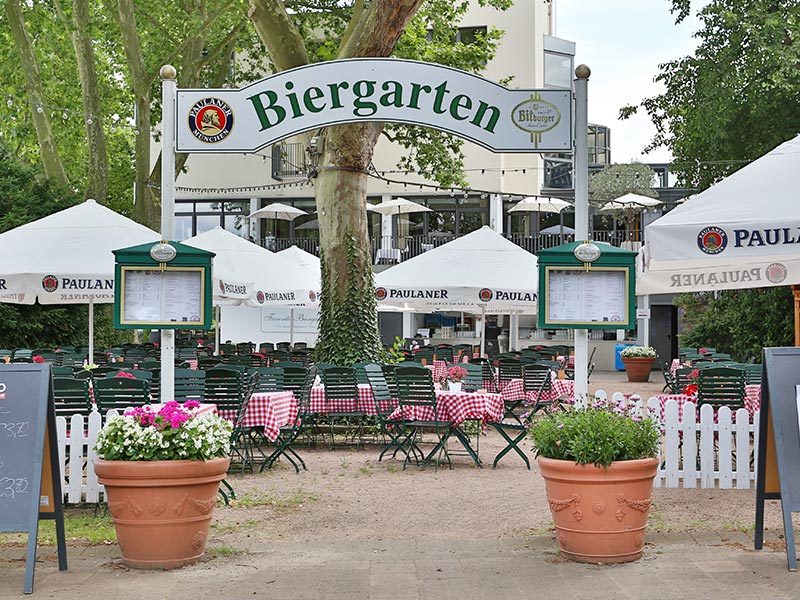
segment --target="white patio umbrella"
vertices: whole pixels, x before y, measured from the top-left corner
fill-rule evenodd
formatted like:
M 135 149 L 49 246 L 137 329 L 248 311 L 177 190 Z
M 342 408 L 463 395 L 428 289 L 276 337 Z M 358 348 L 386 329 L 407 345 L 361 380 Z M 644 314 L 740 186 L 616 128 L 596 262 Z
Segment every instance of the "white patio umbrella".
M 557 198 L 543 197 L 527 197 L 520 201 L 508 210 L 511 212 L 535 212 L 539 213 L 543 212 L 554 213 L 558 214 L 566 208 L 572 206 L 569 202 Z
M 626 228 L 630 229 L 635 222 L 637 211 L 650 209 L 661 205 L 664 203 L 657 199 L 632 193 L 628 193 L 612 201 L 606 203 L 598 210 L 601 212 L 624 212 L 625 218 Z
M 280 220 L 286 220 L 290 221 L 302 215 L 308 214 L 304 211 L 292 206 L 279 203 L 272 203 L 250 214 L 248 218 L 268 218 Z
M 367 204 L 367 210 L 374 211 L 386 216 L 397 215 L 421 212 L 431 212 L 430 208 L 424 206 L 401 197 L 392 200 L 375 204 Z
M 0 234 L 0 302 L 20 304 L 89 304 L 89 355 L 91 360 L 94 350 L 94 304 L 114 302 L 114 250 L 161 240 L 160 234 L 90 199 L 82 203 Z
M 304 277 L 308 277 L 311 288 L 316 291 L 316 299 L 320 297 L 319 290 L 321 290 L 321 272 L 320 259 L 314 255 L 303 250 L 294 245 L 275 254 L 285 258 L 294 264 L 297 268 L 303 272 Z M 290 342 L 294 344 L 295 307 L 290 307 Z
M 317 293 L 309 280 L 301 274 L 292 262 L 220 227 L 215 228 L 184 241 L 184 244 L 216 253 L 213 262 L 214 303 L 217 308 L 216 314 L 218 321 L 217 334 L 219 343 L 220 306 L 247 304 L 254 307 L 269 304 L 276 306 L 288 306 L 307 303 L 306 298 Z

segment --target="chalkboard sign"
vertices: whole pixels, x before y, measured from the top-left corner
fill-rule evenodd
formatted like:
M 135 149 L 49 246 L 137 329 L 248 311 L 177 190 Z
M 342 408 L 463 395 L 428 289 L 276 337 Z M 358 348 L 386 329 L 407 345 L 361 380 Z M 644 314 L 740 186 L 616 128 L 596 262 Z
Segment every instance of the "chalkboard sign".
M 766 499 L 781 499 L 788 566 L 790 571 L 797 571 L 797 561 L 792 523 L 792 512 L 800 512 L 800 421 L 798 417 L 798 404 L 800 380 L 800 347 L 768 348 L 764 350 L 762 381 L 762 393 L 759 426 L 759 440 L 756 491 L 756 504 L 754 546 L 759 551 L 763 546 L 764 506 Z
M 0 364 L 0 532 L 28 532 L 28 552 L 23 590 L 26 594 L 32 592 L 39 518 L 55 519 L 58 542 L 59 570 L 67 569 L 62 503 L 55 431 L 55 420 L 50 366 L 46 364 Z

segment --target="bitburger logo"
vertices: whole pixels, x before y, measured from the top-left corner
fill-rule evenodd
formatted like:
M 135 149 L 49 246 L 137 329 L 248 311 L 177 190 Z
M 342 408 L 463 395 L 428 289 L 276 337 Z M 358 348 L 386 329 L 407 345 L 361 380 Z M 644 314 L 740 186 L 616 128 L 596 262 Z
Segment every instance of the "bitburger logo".
M 782 282 L 786 279 L 787 275 L 787 269 L 784 264 L 778 263 L 772 263 L 766 267 L 765 271 L 767 280 L 772 283 L 777 284 Z
M 725 250 L 728 240 L 726 232 L 721 228 L 714 226 L 709 226 L 701 230 L 697 237 L 697 244 L 699 249 L 703 252 L 710 255 L 715 255 L 720 253 Z
M 188 120 L 189 129 L 198 140 L 207 143 L 216 143 L 228 137 L 233 127 L 234 119 L 232 110 L 228 104 L 220 99 L 211 97 L 202 99 L 195 103 L 189 111 Z
M 263 304 L 265 300 L 265 296 L 263 291 L 258 291 L 256 295 L 256 299 L 259 304 Z
M 42 280 L 42 287 L 46 292 L 51 293 L 57 290 L 59 285 L 58 280 L 55 276 L 51 275 L 46 275 Z
M 380 287 L 375 289 L 375 297 L 378 301 L 382 301 L 386 299 L 388 295 L 388 293 L 386 289 L 382 287 Z
M 479 298 L 481 302 L 487 302 L 491 301 L 493 297 L 493 293 L 491 289 L 487 288 L 484 288 L 479 291 Z

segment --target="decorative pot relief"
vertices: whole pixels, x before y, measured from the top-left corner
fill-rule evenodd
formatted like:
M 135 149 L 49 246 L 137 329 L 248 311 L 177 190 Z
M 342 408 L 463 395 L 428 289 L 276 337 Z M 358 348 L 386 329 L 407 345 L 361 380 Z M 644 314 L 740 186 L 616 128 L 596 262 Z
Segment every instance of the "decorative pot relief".
M 606 507 L 606 505 L 602 502 L 599 501 L 594 503 L 592 509 L 593 513 L 599 516 L 600 515 L 605 511 Z
M 551 510 L 555 512 L 559 512 L 565 509 L 574 503 L 577 507 L 580 502 L 580 498 L 577 494 L 573 494 L 569 499 L 560 500 L 556 499 L 549 499 L 549 503 Z
M 195 498 L 190 498 L 190 502 L 198 509 L 201 514 L 206 515 L 210 514 L 216 504 L 216 497 L 209 498 L 211 499 L 202 500 Z
M 149 512 L 154 516 L 158 516 L 164 513 L 166 509 L 166 503 L 162 500 L 155 498 L 149 501 L 147 507 Z
M 192 537 L 192 545 L 195 549 L 199 549 L 203 546 L 205 541 L 206 535 L 203 531 L 199 531 Z

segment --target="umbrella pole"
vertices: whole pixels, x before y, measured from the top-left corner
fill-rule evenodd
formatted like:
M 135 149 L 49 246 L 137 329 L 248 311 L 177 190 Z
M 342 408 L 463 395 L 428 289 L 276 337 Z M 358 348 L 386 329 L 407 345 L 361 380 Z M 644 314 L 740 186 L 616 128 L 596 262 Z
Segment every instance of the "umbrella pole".
M 486 316 L 485 311 L 485 307 L 481 307 L 481 324 L 480 347 L 480 357 L 484 357 L 485 349 L 485 320 Z
M 295 313 L 294 308 L 290 308 L 290 342 L 293 347 L 294 343 L 294 329 Z
M 794 346 L 800 346 L 800 285 L 793 285 L 791 288 L 793 293 L 794 303 Z
M 88 364 L 94 364 L 93 360 L 94 356 L 94 297 L 90 296 L 89 300 L 88 315 L 88 345 L 89 349 L 88 356 Z

